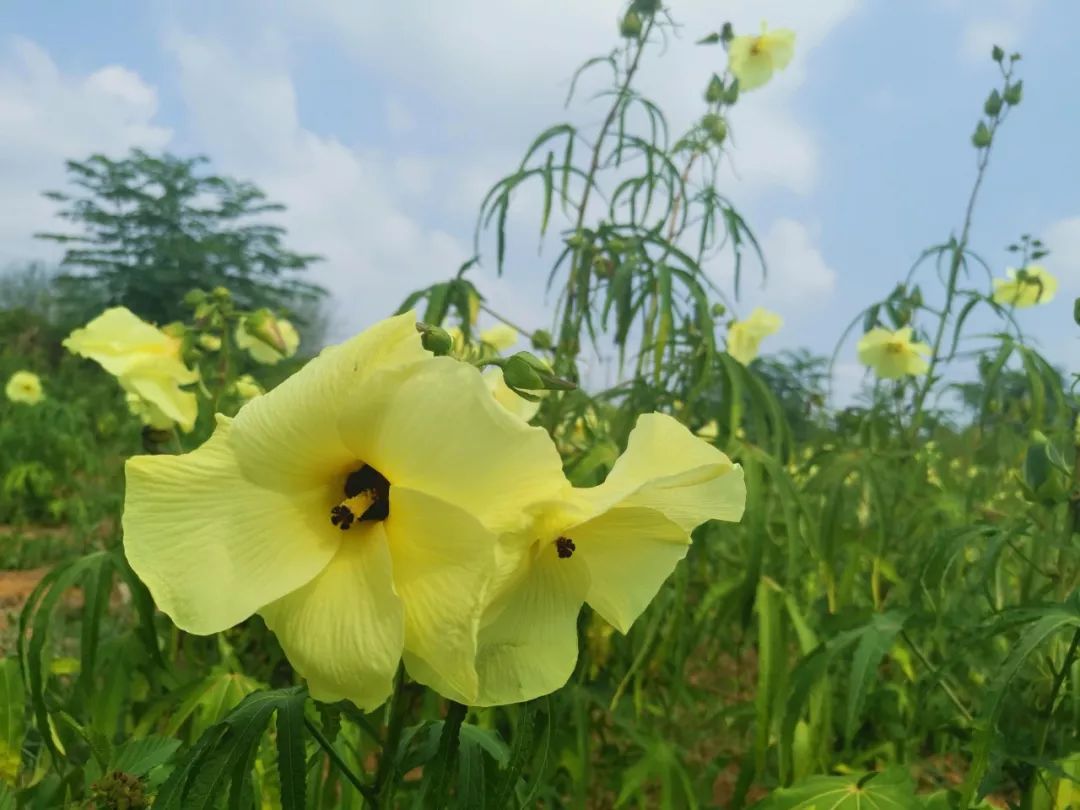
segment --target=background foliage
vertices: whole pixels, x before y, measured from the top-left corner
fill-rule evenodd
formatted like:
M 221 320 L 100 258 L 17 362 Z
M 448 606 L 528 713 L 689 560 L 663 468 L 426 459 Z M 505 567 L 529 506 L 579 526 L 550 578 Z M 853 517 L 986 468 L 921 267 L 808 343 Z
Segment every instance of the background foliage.
M 92 311 L 121 302 L 153 321 L 183 320 L 195 336 L 209 323 L 180 304 L 190 288 L 230 287 L 237 311 L 265 306 L 296 311 L 317 292 L 290 277 L 313 259 L 285 250 L 280 229 L 245 222 L 273 208 L 248 184 L 199 173 L 199 162 L 138 153 L 118 162 L 100 156 L 68 165 L 80 193 L 54 196 L 83 233 L 67 236 L 66 276 L 54 281 L 33 270 L 0 285 L 0 376 L 28 367 L 45 377 L 47 400 L 35 409 L 0 401 L 0 560 L 11 570 L 51 567 L 0 630 L 0 807 L 179 807 L 761 807 L 1067 807 L 1080 804 L 1080 508 L 1074 380 L 1065 378 L 1024 341 L 1021 315 L 992 302 L 988 269 L 969 240 L 983 178 L 1006 117 L 1023 104 L 1016 59 L 994 49 L 997 85 L 982 102 L 971 140 L 975 158 L 969 202 L 898 284 L 854 319 L 850 332 L 910 325 L 934 347 L 929 375 L 875 383 L 855 405 L 828 407 L 828 360 L 796 352 L 739 364 L 722 347 L 744 275 L 767 271 L 751 228 L 716 182 L 744 98 L 729 72 L 701 77 L 702 117 L 686 132 L 670 132 L 660 103 L 641 96 L 634 82 L 673 21 L 653 0 L 633 0 L 623 18 L 618 46 L 581 67 L 609 83 L 576 117 L 542 131 L 482 202 L 476 236 L 477 260 L 514 273 L 506 226 L 512 207 L 536 199 L 551 261 L 552 325 L 529 336 L 533 349 L 580 388 L 546 395 L 537 419 L 556 439 L 574 484 L 602 481 L 641 412 L 669 411 L 744 465 L 750 498 L 743 523 L 699 528 L 691 552 L 629 635 L 622 637 L 586 609 L 581 616 L 581 657 L 571 683 L 548 699 L 480 711 L 449 704 L 403 677 L 389 705 L 374 713 L 311 702 L 258 617 L 216 638 L 188 637 L 157 612 L 120 552 L 121 461 L 135 452 L 167 449 L 141 432 L 113 382 L 60 349 L 73 297 Z M 457 325 L 470 337 L 476 308 L 498 318 L 470 279 L 471 262 L 449 279 L 407 299 L 428 324 Z M 619 357 L 622 383 L 597 392 L 586 370 L 591 359 L 610 353 Z M 736 267 L 733 290 L 720 289 L 702 268 L 720 253 Z M 204 375 L 221 395 L 245 366 L 218 367 L 204 356 Z M 981 309 L 997 318 L 997 331 L 972 336 L 967 317 Z M 721 64 L 727 28 L 702 36 Z M 1044 249 L 1028 236 L 1015 242 L 1025 261 Z M 261 377 L 268 386 L 296 367 L 286 364 Z M 185 444 L 196 445 L 210 429 L 206 419 Z M 227 395 L 214 398 L 227 413 L 241 404 Z

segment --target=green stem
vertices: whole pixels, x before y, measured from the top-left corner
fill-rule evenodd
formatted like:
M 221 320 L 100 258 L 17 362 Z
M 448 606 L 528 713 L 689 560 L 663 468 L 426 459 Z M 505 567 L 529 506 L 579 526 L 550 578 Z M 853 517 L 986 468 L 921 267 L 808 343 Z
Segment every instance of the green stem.
M 1080 648 L 1080 627 L 1075 632 L 1061 667 L 1055 677 L 1048 703 L 1046 720 L 1042 732 L 1038 752 L 1038 758 L 1042 757 L 1045 749 L 1053 719 L 1054 706 L 1062 687 Z
M 490 315 L 505 324 L 513 328 L 523 335 L 532 337 L 533 331 L 517 324 L 493 310 L 485 304 L 481 302 L 479 305 L 479 309 Z
M 331 743 L 322 732 L 310 719 L 305 716 L 304 721 L 306 727 L 334 764 L 348 780 L 358 791 L 373 810 L 378 810 L 378 799 L 374 790 L 363 783 L 361 779 L 347 764 Z
M 599 167 L 603 144 L 619 110 L 623 104 L 637 70 L 649 35 L 656 20 L 652 16 L 638 41 L 636 49 L 616 94 L 615 99 L 601 127 L 593 148 L 573 233 L 580 234 L 586 217 L 588 203 Z M 589 268 L 581 259 L 583 254 L 582 249 L 577 247 L 572 261 L 558 343 L 556 360 L 562 360 L 558 353 L 565 351 L 571 360 L 577 354 L 576 339 L 587 303 L 575 300 L 579 272 L 589 273 Z M 587 276 L 582 286 L 587 288 Z
M 957 695 L 941 675 L 935 679 L 950 700 L 964 718 L 966 722 L 971 723 L 973 719 L 971 714 Z M 901 630 L 901 637 L 912 650 L 924 666 L 932 672 L 937 672 L 937 669 L 909 635 L 906 630 Z
M 395 788 L 394 777 L 399 746 L 407 708 L 403 666 L 399 665 L 395 680 L 393 695 L 391 699 L 390 716 L 388 724 L 386 740 L 381 753 L 375 779 L 375 791 L 381 799 L 389 802 Z

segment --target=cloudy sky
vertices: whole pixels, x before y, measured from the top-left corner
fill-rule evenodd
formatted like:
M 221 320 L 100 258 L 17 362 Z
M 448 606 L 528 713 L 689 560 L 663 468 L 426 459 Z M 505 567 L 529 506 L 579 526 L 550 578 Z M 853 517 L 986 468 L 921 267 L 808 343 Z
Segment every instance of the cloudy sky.
M 39 192 L 63 184 L 63 160 L 101 152 L 119 156 L 132 146 L 210 156 L 217 170 L 255 181 L 290 209 L 282 218 L 296 247 L 326 256 L 315 277 L 334 293 L 334 330 L 339 337 L 393 309 L 408 291 L 450 275 L 470 253 L 475 211 L 488 185 L 515 166 L 533 134 L 561 119 L 596 126 L 603 112 L 583 102 L 564 110 L 568 78 L 580 61 L 611 48 L 621 3 L 614 0 L 301 0 L 37 2 L 7 0 L 0 25 L 0 265 L 28 258 L 56 258 L 55 248 L 32 239 L 33 232 L 53 227 L 53 207 Z M 1080 331 L 1071 321 L 1072 298 L 1080 294 L 1080 109 L 1076 102 L 1080 3 L 1069 0 L 670 0 L 681 33 L 643 64 L 641 88 L 662 103 L 676 131 L 701 113 L 701 91 L 710 72 L 723 69 L 723 50 L 692 44 L 727 19 L 746 32 L 766 21 L 798 31 L 797 58 L 771 85 L 743 96 L 732 117 L 735 146 L 721 189 L 741 207 L 762 242 L 771 273 L 766 287 L 753 277 L 739 309 L 761 304 L 783 313 L 788 326 L 770 345 L 831 352 L 844 326 L 866 304 L 887 294 L 922 249 L 958 228 L 975 168 L 970 139 L 983 99 L 998 77 L 988 55 L 993 43 L 1023 52 L 1024 101 L 1002 130 L 973 230 L 973 244 L 996 269 L 1008 263 L 1004 246 L 1026 231 L 1042 237 L 1053 251 L 1046 265 L 1063 280 L 1058 300 L 1022 317 L 1051 360 L 1080 372 Z M 476 276 L 496 307 L 528 327 L 545 326 L 551 315 L 543 299 L 543 262 L 556 254 L 551 241 L 537 257 L 536 201 L 522 201 L 506 277 L 496 280 L 490 260 Z M 840 372 L 858 374 L 849 345 Z M 730 270 L 719 259 L 708 271 L 722 281 Z

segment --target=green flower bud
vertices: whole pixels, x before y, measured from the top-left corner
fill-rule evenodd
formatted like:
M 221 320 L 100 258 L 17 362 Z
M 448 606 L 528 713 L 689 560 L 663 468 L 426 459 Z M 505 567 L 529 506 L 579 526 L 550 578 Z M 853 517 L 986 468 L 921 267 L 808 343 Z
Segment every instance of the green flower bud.
M 217 286 L 212 290 L 211 294 L 214 298 L 220 301 L 227 301 L 231 299 L 231 293 L 225 286 Z
M 643 28 L 641 17 L 637 12 L 631 9 L 623 18 L 620 24 L 620 35 L 625 38 L 630 39 L 636 39 L 640 37 Z
M 662 9 L 662 0 L 634 0 L 630 10 L 646 16 L 652 16 Z
M 271 311 L 265 308 L 255 311 L 244 320 L 244 328 L 247 333 L 283 354 L 288 354 L 288 348 L 278 325 L 277 319 Z
M 1073 309 L 1074 321 L 1080 326 L 1080 298 L 1076 298 L 1074 302 L 1074 311 Z
M 201 334 L 198 339 L 199 346 L 208 351 L 213 352 L 217 351 L 221 348 L 222 342 L 219 336 L 209 334 Z
M 514 390 L 521 389 L 526 391 L 545 390 L 570 390 L 575 387 L 572 383 L 556 376 L 551 368 L 547 363 L 528 352 L 521 351 L 515 354 L 505 360 L 502 364 L 505 382 Z
M 538 350 L 550 350 L 553 346 L 553 339 L 550 333 L 542 328 L 534 332 L 531 336 L 531 341 L 534 348 Z M 1080 304 L 1080 298 L 1077 303 Z
M 713 104 L 720 103 L 723 99 L 725 90 L 723 81 L 717 74 L 713 74 L 707 86 L 705 94 L 705 99 L 708 103 Z
M 718 144 L 722 144 L 726 138 L 727 134 L 727 124 L 721 116 L 712 113 L 703 116 L 701 123 L 703 128 L 713 141 Z
M 1003 96 L 1005 102 L 1012 106 L 1018 105 L 1022 98 L 1022 81 L 1019 81 L 1014 84 L 1010 84 L 1006 86 Z
M 423 347 L 437 356 L 443 356 L 449 354 L 453 347 L 453 339 L 447 331 L 439 327 L 424 323 L 418 322 L 415 327 L 420 334 Z
M 196 307 L 201 304 L 206 300 L 207 294 L 202 289 L 191 289 L 183 298 L 183 303 L 188 306 L 192 307 Z
M 107 774 L 91 785 L 91 794 L 94 807 L 105 808 L 122 808 L 126 810 L 142 810 L 151 806 L 147 797 L 141 780 L 136 776 L 117 770 Z
M 990 145 L 992 138 L 991 132 L 984 121 L 980 121 L 975 131 L 972 136 L 972 142 L 975 147 L 980 148 L 984 148 Z
M 1003 49 L 999 45 L 994 45 L 992 49 L 992 59 L 996 62 L 1000 63 L 1004 59 L 1005 53 Z
M 176 338 L 183 338 L 186 334 L 186 326 L 181 322 L 178 321 L 167 324 L 161 328 L 161 331 L 170 336 Z
M 714 303 L 711 308 L 711 313 L 714 318 L 719 318 L 724 316 L 726 312 L 726 308 L 723 304 L 719 303 Z
M 1002 106 L 1002 98 L 996 89 L 991 92 L 984 104 L 984 111 L 987 115 L 992 117 L 996 116 L 1000 113 Z

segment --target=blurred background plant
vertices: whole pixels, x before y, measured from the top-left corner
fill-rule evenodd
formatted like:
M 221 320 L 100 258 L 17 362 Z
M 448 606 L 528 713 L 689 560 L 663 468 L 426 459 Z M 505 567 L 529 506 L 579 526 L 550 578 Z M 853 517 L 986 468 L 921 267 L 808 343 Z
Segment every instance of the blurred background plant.
M 740 286 L 768 268 L 751 227 L 719 185 L 719 169 L 752 91 L 785 68 L 797 41 L 784 29 L 702 31 L 696 47 L 715 49 L 718 71 L 699 80 L 701 115 L 686 132 L 671 132 L 661 105 L 639 93 L 637 80 L 675 23 L 657 0 L 633 0 L 619 19 L 614 49 L 585 63 L 573 79 L 607 82 L 576 118 L 544 129 L 482 201 L 472 262 L 403 302 L 426 322 L 425 343 L 483 365 L 499 400 L 552 434 L 576 485 L 603 481 L 639 413 L 667 411 L 744 465 L 750 495 L 742 525 L 708 525 L 648 611 L 625 638 L 585 609 L 578 669 L 564 690 L 526 705 L 462 712 L 405 679 L 386 708 L 366 715 L 347 704 L 313 704 L 259 618 L 212 639 L 184 635 L 158 614 L 119 553 L 120 464 L 128 454 L 194 447 L 208 435 L 214 409 L 229 413 L 291 373 L 319 344 L 304 328 L 319 291 L 292 277 L 315 259 L 288 251 L 277 227 L 239 225 L 244 217 L 276 211 L 251 185 L 200 173 L 200 162 L 138 153 L 118 162 L 98 156 L 68 166 L 79 193 L 53 195 L 80 234 L 47 236 L 70 245 L 62 275 L 27 267 L 0 282 L 0 374 L 39 374 L 45 395 L 37 405 L 0 401 L 0 555 L 9 569 L 55 565 L 26 599 L 0 672 L 0 805 L 131 807 L 241 807 L 748 807 L 873 806 L 1066 808 L 1080 803 L 1080 507 L 1076 384 L 1045 361 L 1023 336 L 1024 311 L 1054 295 L 1049 248 L 1029 234 L 1012 243 L 1017 269 L 990 268 L 970 242 L 980 191 L 1005 120 L 1022 102 L 1018 55 L 992 50 L 997 85 L 985 97 L 973 131 L 974 169 L 970 194 L 948 238 L 924 251 L 907 276 L 854 319 L 836 353 L 858 351 L 877 373 L 851 405 L 829 404 L 830 360 L 800 352 L 758 357 L 782 322 L 773 312 L 741 312 Z M 199 419 L 190 435 L 140 424 L 114 380 L 59 347 L 69 330 L 116 304 L 176 335 L 184 362 L 199 372 Z M 555 304 L 549 324 L 528 330 L 500 315 L 472 282 L 478 262 L 513 276 L 514 254 L 506 223 L 524 201 L 537 202 Z M 702 268 L 722 251 L 736 268 L 730 289 L 721 288 Z M 592 368 L 615 355 L 620 382 L 601 391 Z M 536 360 L 506 356 L 508 328 L 523 334 Z M 304 337 L 291 358 L 284 323 L 291 317 Z M 973 332 L 971 316 L 981 309 L 997 326 Z M 542 375 L 543 397 L 532 396 L 529 375 Z M 502 323 L 502 334 L 479 328 L 481 317 Z

